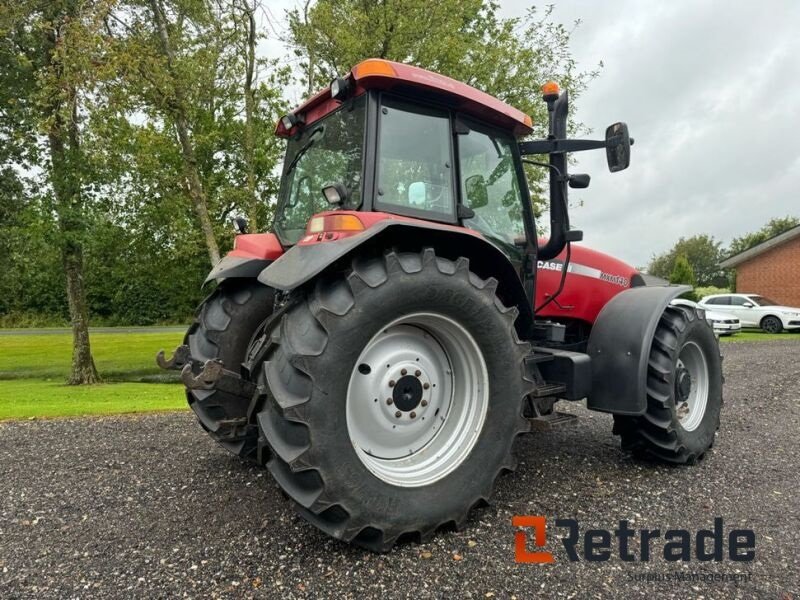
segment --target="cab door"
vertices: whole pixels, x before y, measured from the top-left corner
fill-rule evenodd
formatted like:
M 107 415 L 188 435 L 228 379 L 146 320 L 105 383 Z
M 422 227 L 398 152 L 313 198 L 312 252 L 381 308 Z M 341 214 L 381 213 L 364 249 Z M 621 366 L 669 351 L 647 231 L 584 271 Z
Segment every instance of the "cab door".
M 516 141 L 512 138 L 469 119 L 459 117 L 457 130 L 458 174 L 461 203 L 473 215 L 461 220 L 464 226 L 477 231 L 500 248 L 509 258 L 518 270 L 522 267 L 525 256 L 525 248 L 528 237 L 522 189 L 519 184 L 519 170 L 515 153 Z

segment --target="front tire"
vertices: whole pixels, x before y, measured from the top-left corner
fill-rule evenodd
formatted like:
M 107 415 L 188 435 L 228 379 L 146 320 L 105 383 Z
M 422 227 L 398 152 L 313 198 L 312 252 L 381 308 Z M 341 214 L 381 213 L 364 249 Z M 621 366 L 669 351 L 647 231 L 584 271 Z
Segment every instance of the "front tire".
M 635 455 L 670 463 L 690 464 L 699 460 L 712 445 L 719 426 L 722 401 L 722 378 L 719 346 L 712 329 L 705 320 L 698 318 L 695 309 L 681 306 L 668 306 L 661 317 L 653 339 L 648 363 L 646 412 L 640 416 L 615 416 L 614 432 L 621 436 L 622 447 Z
M 273 451 L 267 466 L 283 490 L 295 501 L 300 515 L 331 536 L 376 551 L 388 551 L 399 538 L 427 539 L 441 526 L 462 527 L 471 509 L 488 501 L 498 474 L 516 467 L 511 451 L 515 437 L 529 428 L 522 414 L 523 400 L 534 386 L 525 376 L 524 359 L 530 347 L 518 340 L 514 327 L 517 310 L 506 308 L 496 296 L 496 280 L 483 280 L 470 272 L 467 259 L 444 260 L 428 249 L 421 253 L 390 253 L 378 259 L 355 259 L 346 276 L 320 280 L 304 299 L 286 313 L 273 335 L 274 344 L 259 374 L 259 386 L 267 391 L 268 399 L 257 420 Z
M 762 329 L 765 333 L 776 334 L 783 332 L 783 325 L 781 321 L 778 317 L 772 316 L 767 316 L 762 319 L 760 325 Z

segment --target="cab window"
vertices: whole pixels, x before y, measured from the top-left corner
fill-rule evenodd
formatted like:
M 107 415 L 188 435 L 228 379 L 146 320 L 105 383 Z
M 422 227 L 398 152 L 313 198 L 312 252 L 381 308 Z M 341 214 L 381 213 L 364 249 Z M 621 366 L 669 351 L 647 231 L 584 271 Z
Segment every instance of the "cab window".
M 525 232 L 522 199 L 517 179 L 511 143 L 508 139 L 480 129 L 474 124 L 467 122 L 470 128 L 469 133 L 458 135 L 458 143 L 461 191 L 463 204 L 474 211 L 475 217 L 463 221 L 466 226 L 481 232 L 488 238 L 506 247 L 513 246 L 515 239 L 525 237 Z
M 340 183 L 348 190 L 349 195 L 345 203 L 344 208 L 357 208 L 361 202 L 362 151 L 365 125 L 365 97 L 361 96 L 348 107 L 343 107 L 303 130 L 301 134 L 288 141 L 280 202 L 275 219 L 275 228 L 282 242 L 287 245 L 295 244 L 304 234 L 307 222 L 314 213 L 331 209 L 322 193 L 322 188 L 331 183 Z
M 376 207 L 380 209 L 430 219 L 450 221 L 455 220 L 455 211 L 450 124 L 449 114 L 445 111 L 419 107 L 389 98 L 384 98 L 382 103 L 379 129 Z

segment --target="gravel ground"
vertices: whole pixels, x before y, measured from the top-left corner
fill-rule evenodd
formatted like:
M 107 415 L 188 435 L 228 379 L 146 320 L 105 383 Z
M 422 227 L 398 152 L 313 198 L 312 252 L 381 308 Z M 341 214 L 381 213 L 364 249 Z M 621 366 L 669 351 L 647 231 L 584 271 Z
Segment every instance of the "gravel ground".
M 328 539 L 298 517 L 266 472 L 241 464 L 209 441 L 190 414 L 24 422 L 0 424 L 0 597 L 163 597 L 167 596 L 274 597 L 551 597 L 797 598 L 799 589 L 800 505 L 795 494 L 800 487 L 798 433 L 800 426 L 800 344 L 789 342 L 724 344 L 726 388 L 722 427 L 713 451 L 698 466 L 673 468 L 644 464 L 622 455 L 611 431 L 611 417 L 570 406 L 580 417 L 576 426 L 523 437 L 517 447 L 521 462 L 517 474 L 501 479 L 493 507 L 476 511 L 464 533 L 442 533 L 425 545 L 405 544 L 387 555 L 373 555 Z M 614 529 L 620 519 L 629 519 L 632 528 L 712 528 L 714 516 L 724 517 L 725 529 L 752 528 L 757 535 L 755 562 L 667 563 L 656 549 L 652 562 L 623 562 L 616 556 L 604 563 L 570 562 L 551 525 L 555 518 L 577 518 L 583 530 L 593 527 Z M 545 515 L 550 523 L 548 549 L 556 555 L 554 565 L 518 564 L 514 562 L 512 515 Z M 637 578 L 675 573 L 749 575 L 748 581 L 647 582 Z

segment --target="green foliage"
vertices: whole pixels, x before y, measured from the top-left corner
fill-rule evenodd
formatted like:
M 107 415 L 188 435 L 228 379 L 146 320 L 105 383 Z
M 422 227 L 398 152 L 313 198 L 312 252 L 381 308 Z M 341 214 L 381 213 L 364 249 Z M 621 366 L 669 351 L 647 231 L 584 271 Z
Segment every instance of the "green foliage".
M 694 271 L 686 256 L 681 253 L 675 260 L 673 269 L 669 276 L 669 282 L 672 284 L 682 284 L 696 286 L 696 280 Z M 680 295 L 684 298 L 695 301 L 698 299 L 694 291 Z
M 779 218 L 773 218 L 759 230 L 733 239 L 726 255 L 730 256 L 740 253 L 769 239 L 800 225 L 800 218 L 789 216 Z
M 199 287 L 208 270 L 205 241 L 188 194 L 183 153 L 177 138 L 174 106 L 180 99 L 187 110 L 187 122 L 214 230 L 223 252 L 232 246 L 231 216 L 242 213 L 265 230 L 271 221 L 278 184 L 276 171 L 284 146 L 272 134 L 276 118 L 287 109 L 282 90 L 288 82 L 288 66 L 258 59 L 245 91 L 248 12 L 258 10 L 257 0 L 221 2 L 210 0 L 94 0 L 78 3 L 67 0 L 44 3 L 27 1 L 0 4 L 0 255 L 7 273 L 0 281 L 0 316 L 4 324 L 67 322 L 68 316 L 61 248 L 66 244 L 80 245 L 90 314 L 94 322 L 136 324 L 185 322 L 205 293 Z M 48 135 L 59 117 L 75 134 L 59 162 L 46 160 Z M 168 35 L 174 51 L 172 71 L 160 49 L 152 15 L 153 5 L 162 8 L 169 21 Z M 76 202 L 56 203 L 55 190 L 68 190 Z M 59 18 L 61 42 L 55 47 L 49 36 Z M 77 11 L 75 19 L 62 19 L 66 10 Z M 252 43 L 258 45 L 264 34 L 256 30 Z M 245 94 L 253 99 L 245 111 Z M 244 139 L 253 140 L 248 153 Z
M 261 59 L 253 52 L 269 30 L 253 28 L 253 15 L 263 15 L 261 0 L 22 0 L 0 3 L 0 253 L 5 269 L 0 285 L 0 323 L 7 325 L 66 323 L 69 319 L 63 249 L 75 250 L 73 258 L 85 266 L 79 279 L 84 283 L 92 323 L 143 324 L 186 321 L 205 293 L 198 287 L 208 270 L 207 243 L 189 187 L 188 163 L 194 165 L 207 205 L 213 236 L 223 252 L 232 246 L 231 216 L 247 215 L 257 232 L 270 228 L 279 181 L 277 168 L 285 145 L 272 135 L 274 122 L 289 107 L 284 92 L 297 70 L 285 57 L 275 62 Z M 572 28 L 552 21 L 551 8 L 512 19 L 499 17 L 497 3 L 484 0 L 425 2 L 421 0 L 320 0 L 288 15 L 288 37 L 300 61 L 303 81 L 313 92 L 366 57 L 377 56 L 416 64 L 469 83 L 529 113 L 542 135 L 547 121 L 538 86 L 554 78 L 576 98 L 597 72 L 579 72 L 568 50 Z M 543 171 L 530 171 L 533 197 L 542 196 Z M 169 53 L 155 18 L 156 11 L 163 13 Z M 193 157 L 187 157 L 179 126 L 184 124 Z M 63 144 L 53 146 L 53 133 Z
M 720 294 L 731 293 L 731 289 L 727 287 L 703 286 L 699 286 L 695 288 L 694 292 L 698 299 L 701 299 L 706 296 Z
M 679 256 L 685 257 L 693 271 L 698 286 L 727 286 L 728 280 L 724 270 L 719 267 L 719 263 L 723 260 L 724 254 L 721 242 L 716 240 L 711 236 L 703 234 L 687 238 L 681 237 L 677 243 L 667 252 L 652 258 L 647 268 L 649 274 L 666 279 L 670 279 Z

